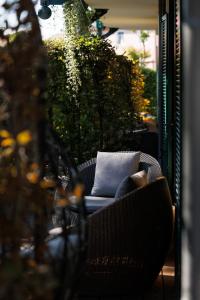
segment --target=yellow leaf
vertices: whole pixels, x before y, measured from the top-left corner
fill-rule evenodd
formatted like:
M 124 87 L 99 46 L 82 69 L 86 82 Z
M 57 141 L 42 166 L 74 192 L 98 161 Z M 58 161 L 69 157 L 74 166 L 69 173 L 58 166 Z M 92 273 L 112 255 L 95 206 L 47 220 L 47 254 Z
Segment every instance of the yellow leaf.
M 42 180 L 41 180 L 40 184 L 41 188 L 45 189 L 50 188 L 56 187 L 55 186 L 55 181 L 54 181 L 50 179 L 44 179 Z
M 17 135 L 17 142 L 21 145 L 25 145 L 29 143 L 32 139 L 32 136 L 30 131 L 29 130 L 25 130 L 21 132 Z
M 13 146 L 15 144 L 15 140 L 12 138 L 4 138 L 6 139 L 2 140 L 1 145 L 2 147 L 6 147 Z
M 83 194 L 84 188 L 85 187 L 81 184 L 77 184 L 75 187 L 74 191 L 73 192 L 73 193 L 76 197 L 81 198 Z
M 5 157 L 9 157 L 14 151 L 14 148 L 13 147 L 9 147 L 7 148 L 1 152 L 1 156 Z
M 65 198 L 61 199 L 60 199 L 56 201 L 56 204 L 61 207 L 65 207 L 65 206 L 69 205 L 69 200 Z
M 3 138 L 9 138 L 11 136 L 9 132 L 6 130 L 0 130 L 0 136 Z
M 36 184 L 38 182 L 39 178 L 39 174 L 36 172 L 30 172 L 26 174 L 26 177 L 29 182 L 33 184 Z
M 39 170 L 39 164 L 34 162 L 34 163 L 31 164 L 30 167 L 31 170 Z

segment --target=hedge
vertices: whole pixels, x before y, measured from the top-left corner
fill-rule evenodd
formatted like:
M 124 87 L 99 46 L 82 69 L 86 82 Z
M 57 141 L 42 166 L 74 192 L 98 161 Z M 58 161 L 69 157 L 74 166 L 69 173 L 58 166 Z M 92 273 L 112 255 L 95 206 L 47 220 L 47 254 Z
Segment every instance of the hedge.
M 67 63 L 65 43 L 61 40 L 46 41 L 46 47 L 48 51 L 49 63 L 49 69 L 48 86 L 46 95 L 49 119 L 53 126 L 59 134 L 68 148 L 72 155 L 79 163 L 95 155 L 97 151 L 106 151 L 129 150 L 134 148 L 133 130 L 139 127 L 137 112 L 134 109 L 134 100 L 143 93 L 143 77 L 136 64 L 134 64 L 124 56 L 117 56 L 111 45 L 107 42 L 99 38 L 89 37 L 80 37 L 75 40 L 74 49 L 80 81 L 78 88 L 74 86 L 70 78 L 71 74 Z M 133 86 L 138 88 L 134 90 L 134 94 L 132 88 Z

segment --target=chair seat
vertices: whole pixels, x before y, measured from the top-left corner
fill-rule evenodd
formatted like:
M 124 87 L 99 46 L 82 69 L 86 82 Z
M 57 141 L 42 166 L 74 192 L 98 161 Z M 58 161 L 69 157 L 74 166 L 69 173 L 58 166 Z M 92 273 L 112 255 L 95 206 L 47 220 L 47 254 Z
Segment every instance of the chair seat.
M 85 205 L 87 214 L 90 214 L 101 208 L 102 208 L 114 202 L 115 200 L 115 198 L 107 197 L 100 197 L 87 195 L 84 197 L 85 201 Z M 77 205 L 76 207 L 72 205 L 71 207 L 73 211 L 77 211 Z

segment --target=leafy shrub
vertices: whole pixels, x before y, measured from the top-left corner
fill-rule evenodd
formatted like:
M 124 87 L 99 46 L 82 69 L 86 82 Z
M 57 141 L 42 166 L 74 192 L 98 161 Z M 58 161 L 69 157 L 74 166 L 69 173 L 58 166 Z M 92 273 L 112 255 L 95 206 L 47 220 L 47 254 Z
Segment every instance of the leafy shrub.
M 157 114 L 157 103 L 156 86 L 157 86 L 156 79 L 156 71 L 153 70 L 148 68 L 142 68 L 142 73 L 144 77 L 144 91 L 143 96 L 144 98 L 149 100 L 149 104 L 147 108 L 147 111 L 152 114 L 156 116 Z
M 144 59 L 148 57 L 149 55 L 147 52 L 145 58 L 145 41 L 148 37 L 148 32 L 144 31 L 141 31 L 140 40 L 142 41 L 143 45 L 143 51 L 140 51 L 134 48 L 129 48 L 126 53 L 126 55 L 133 63 L 137 63 L 137 66 L 136 71 L 138 67 L 139 68 L 139 72 L 142 73 L 142 80 L 141 84 L 143 84 L 143 91 L 142 95 L 137 95 L 137 96 L 134 101 L 136 101 L 137 110 L 141 112 L 146 111 L 155 116 L 157 115 L 157 88 L 156 75 L 156 71 L 153 70 L 149 68 L 145 67 L 145 64 Z M 135 93 L 135 87 L 133 87 L 133 93 Z M 138 82 L 137 85 L 138 87 Z
M 98 150 L 107 150 L 112 151 L 133 149 L 134 145 L 133 130 L 137 128 L 138 124 L 136 111 L 134 109 L 134 98 L 143 92 L 143 84 L 139 84 L 143 79 L 140 71 L 135 72 L 136 65 L 123 56 L 117 56 L 109 43 L 99 38 L 83 37 L 78 37 L 74 42 L 74 48 L 80 79 L 78 89 L 70 79 L 71 71 L 66 63 L 66 54 L 64 41 L 59 40 L 46 42 L 49 59 L 49 73 L 48 88 L 46 96 L 48 105 L 48 114 L 51 122 L 71 152 L 73 156 L 79 163 L 95 155 Z M 138 91 L 133 94 L 132 85 L 137 86 L 138 82 Z

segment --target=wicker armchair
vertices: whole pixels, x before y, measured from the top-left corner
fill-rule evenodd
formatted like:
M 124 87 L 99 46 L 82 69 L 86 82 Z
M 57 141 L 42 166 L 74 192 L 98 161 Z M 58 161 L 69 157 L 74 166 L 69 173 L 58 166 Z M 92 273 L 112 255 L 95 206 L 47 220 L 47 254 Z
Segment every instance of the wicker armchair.
M 139 170 L 146 169 L 149 184 L 133 191 L 88 215 L 87 219 L 88 229 L 88 244 L 85 268 L 78 288 L 79 294 L 87 296 L 100 296 L 104 295 L 107 297 L 117 295 L 136 295 L 138 292 L 141 296 L 145 290 L 151 286 L 161 270 L 170 246 L 173 228 L 172 213 L 172 205 L 168 185 L 165 177 L 160 177 L 162 174 L 160 166 L 156 159 L 144 153 L 141 153 Z M 93 185 L 95 172 L 96 158 L 91 160 L 79 166 L 79 172 L 86 189 L 86 195 L 89 195 Z M 72 212 L 73 218 L 73 225 L 76 226 L 76 212 Z
M 172 235 L 173 224 L 172 219 L 172 205 L 168 185 L 166 179 L 162 175 L 160 166 L 156 159 L 145 153 L 141 153 L 139 170 L 146 170 L 149 184 L 130 193 L 118 199 L 93 213 L 88 216 L 88 247 L 85 273 L 80 282 L 79 293 L 86 295 L 120 295 L 142 293 L 151 286 L 161 270 L 168 252 Z M 86 195 L 90 194 L 93 185 L 95 172 L 96 158 L 91 160 L 79 166 L 80 175 L 85 185 Z
M 86 266 L 85 272 L 81 279 L 79 289 L 79 293 L 85 295 L 126 295 L 134 295 L 138 293 L 142 295 L 145 290 L 151 286 L 161 270 L 168 252 L 172 235 L 173 224 L 172 219 L 172 207 L 170 195 L 167 182 L 164 177 L 160 177 L 159 179 L 118 199 L 113 203 L 103 208 L 88 216 L 88 246 Z
M 80 165 L 79 166 L 78 168 L 80 176 L 84 184 L 85 188 L 85 193 L 86 197 L 85 198 L 86 210 L 88 214 L 92 213 L 102 207 L 115 201 L 115 199 L 113 198 L 107 198 L 109 199 L 101 198 L 104 200 L 88 200 L 86 195 L 90 195 L 94 182 L 96 163 L 96 158 L 92 158 L 92 159 Z M 141 152 L 140 156 L 140 160 L 139 167 L 138 171 L 143 170 L 145 170 L 147 174 L 147 178 L 148 182 L 152 182 L 156 180 L 158 177 L 162 176 L 162 172 L 159 164 L 157 160 L 151 156 L 147 154 Z M 74 209 L 75 212 L 78 209 Z M 72 209 L 73 211 L 73 206 Z
M 157 160 L 148 154 L 141 152 L 140 159 L 139 170 L 145 170 L 147 173 L 147 177 L 149 182 L 153 181 L 158 177 L 162 176 L 162 173 L 161 168 Z M 89 195 L 93 186 L 95 174 L 96 162 L 96 158 L 92 158 L 92 159 L 78 166 L 78 170 L 82 180 L 85 186 L 85 195 Z

